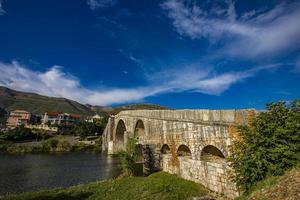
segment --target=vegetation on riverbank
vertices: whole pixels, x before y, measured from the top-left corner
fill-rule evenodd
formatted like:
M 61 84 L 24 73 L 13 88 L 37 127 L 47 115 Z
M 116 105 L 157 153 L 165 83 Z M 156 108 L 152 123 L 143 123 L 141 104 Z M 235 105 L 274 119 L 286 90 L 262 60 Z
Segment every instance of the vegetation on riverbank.
M 281 174 L 297 165 L 300 161 L 300 100 L 295 100 L 289 104 L 282 102 L 268 104 L 266 112 L 261 112 L 256 116 L 253 117 L 248 125 L 238 127 L 238 131 L 240 134 L 240 138 L 236 139 L 232 149 L 233 151 L 230 160 L 235 171 L 236 175 L 234 179 L 239 189 L 247 195 L 251 193 L 257 184 L 262 181 L 266 181 L 275 179 L 270 177 L 283 175 Z
M 105 123 L 103 119 L 94 123 L 83 122 L 78 124 L 72 128 L 73 133 L 65 131 L 60 133 L 65 135 L 61 135 L 52 132 L 40 130 L 34 130 L 27 128 L 23 125 L 17 127 L 13 129 L 6 131 L 0 132 L 0 152 L 3 153 L 19 154 L 28 153 L 41 153 L 64 152 L 94 151 L 100 152 L 102 143 L 101 137 L 95 140 L 95 144 L 86 144 L 81 141 L 89 137 L 94 136 L 97 131 L 100 133 Z M 75 135 L 77 135 L 76 139 L 69 141 L 68 138 L 75 138 Z
M 177 200 L 192 199 L 192 197 L 198 197 L 206 195 L 209 192 L 202 186 L 193 182 L 182 179 L 176 176 L 161 172 L 145 177 L 129 177 L 106 181 L 75 186 L 65 189 L 57 189 L 34 192 L 21 193 L 16 195 L 9 195 L 4 197 L 3 200 L 40 200 L 38 199 L 56 200 L 60 199 L 79 200 L 87 199 L 92 200 L 98 200 L 102 199 L 111 200 L 141 200 L 139 199 L 148 200 Z
M 63 138 L 64 137 L 56 138 L 51 138 L 43 141 L 39 143 L 31 145 L 25 144 L 14 143 L 9 141 L 0 140 L 0 152 L 5 153 L 15 154 L 32 153 L 46 153 L 65 152 L 73 152 L 92 151 L 101 152 L 101 142 L 100 138 L 96 143 L 97 144 L 85 144 L 77 142 L 78 143 L 71 143 L 61 138 Z
M 137 157 L 137 152 L 136 139 L 132 138 L 129 138 L 126 147 L 126 151 L 123 151 L 119 152 L 118 156 L 120 160 L 120 166 L 122 174 L 121 176 L 125 177 L 132 176 L 135 174 L 135 165 Z

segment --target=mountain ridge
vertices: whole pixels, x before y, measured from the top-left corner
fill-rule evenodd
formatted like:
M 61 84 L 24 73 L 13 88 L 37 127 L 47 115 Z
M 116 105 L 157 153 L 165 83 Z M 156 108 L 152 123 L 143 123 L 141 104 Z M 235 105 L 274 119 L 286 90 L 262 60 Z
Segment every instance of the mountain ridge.
M 123 110 L 149 109 L 170 109 L 159 105 L 151 104 L 134 104 L 126 105 L 118 107 L 114 107 L 98 106 L 86 104 L 82 104 L 76 101 L 65 98 L 59 97 L 51 97 L 29 92 L 25 92 L 14 90 L 0 85 L 0 108 L 9 111 L 20 109 L 26 110 L 34 114 L 43 114 L 48 111 L 59 111 L 73 114 L 88 115 L 100 114 L 101 115 L 116 114 Z

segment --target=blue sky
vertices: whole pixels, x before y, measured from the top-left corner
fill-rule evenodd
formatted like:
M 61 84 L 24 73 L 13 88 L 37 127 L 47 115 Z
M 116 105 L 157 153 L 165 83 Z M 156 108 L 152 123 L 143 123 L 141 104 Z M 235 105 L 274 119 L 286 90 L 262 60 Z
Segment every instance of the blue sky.
M 253 0 L 245 1 L 219 1 L 165 0 L 157 1 L 135 0 L 78 0 L 74 1 L 60 0 L 0 0 L 0 85 L 17 90 L 58 97 L 63 97 L 94 105 L 118 105 L 130 103 L 154 103 L 176 108 L 200 108 L 217 109 L 264 108 L 265 103 L 281 100 L 289 101 L 300 97 L 300 1 L 290 1 Z

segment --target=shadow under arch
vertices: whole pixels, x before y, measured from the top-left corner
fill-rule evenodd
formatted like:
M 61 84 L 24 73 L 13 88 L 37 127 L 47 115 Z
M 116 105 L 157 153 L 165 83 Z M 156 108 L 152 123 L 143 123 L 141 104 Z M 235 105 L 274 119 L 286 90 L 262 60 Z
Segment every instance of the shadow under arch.
M 124 144 L 125 138 L 125 132 L 127 131 L 126 128 L 125 123 L 121 118 L 118 122 L 116 129 L 115 140 L 117 147 L 118 150 L 124 150 L 125 148 L 125 142 Z
M 166 144 L 164 144 L 161 148 L 161 153 L 164 154 L 169 154 L 170 152 L 170 147 Z
M 145 128 L 144 123 L 143 121 L 139 119 L 136 123 L 134 131 L 134 138 L 138 139 L 144 136 L 145 134 Z
M 185 145 L 184 146 L 183 144 L 179 146 L 177 150 L 177 156 L 180 157 L 191 157 L 191 152 L 189 147 Z
M 200 160 L 207 161 L 224 161 L 225 159 L 225 157 L 221 150 L 216 147 L 212 145 L 208 145 L 206 146 L 202 149 L 201 154 Z

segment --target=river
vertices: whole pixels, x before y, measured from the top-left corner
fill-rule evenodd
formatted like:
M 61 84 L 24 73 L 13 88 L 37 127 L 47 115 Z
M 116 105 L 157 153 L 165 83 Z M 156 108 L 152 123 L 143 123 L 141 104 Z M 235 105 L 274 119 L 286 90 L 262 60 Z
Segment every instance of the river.
M 68 187 L 74 185 L 108 179 L 117 177 L 120 172 L 118 165 L 119 163 L 117 158 L 97 153 L 65 153 L 61 154 L 36 154 L 14 155 L 0 154 L 0 196 L 1 196 L 9 192 L 10 193 L 39 190 L 43 189 L 61 187 Z

